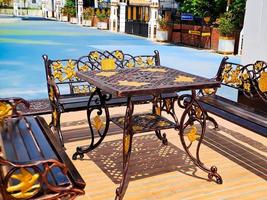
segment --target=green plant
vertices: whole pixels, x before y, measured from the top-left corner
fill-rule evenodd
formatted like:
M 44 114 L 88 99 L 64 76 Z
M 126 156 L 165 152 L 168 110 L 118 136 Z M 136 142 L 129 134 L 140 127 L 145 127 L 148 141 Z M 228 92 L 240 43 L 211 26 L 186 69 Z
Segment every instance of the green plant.
M 104 22 L 107 18 L 106 11 L 104 9 L 100 11 L 99 8 L 96 12 L 96 15 L 100 22 Z
M 237 28 L 241 29 L 243 25 L 244 16 L 245 14 L 246 0 L 235 0 L 230 4 L 229 8 L 229 12 L 232 14 L 234 22 L 236 28 L 239 29 Z
M 167 31 L 168 29 L 168 23 L 167 19 L 163 18 L 161 18 L 157 20 L 159 26 L 159 30 L 163 31 Z
M 89 8 L 84 9 L 83 14 L 84 20 L 91 20 L 93 18 L 94 14 L 94 8 L 89 7 Z
M 219 29 L 220 35 L 225 36 L 231 36 L 233 35 L 236 28 L 234 23 L 233 16 L 230 12 L 226 12 L 219 20 L 219 24 L 218 29 Z

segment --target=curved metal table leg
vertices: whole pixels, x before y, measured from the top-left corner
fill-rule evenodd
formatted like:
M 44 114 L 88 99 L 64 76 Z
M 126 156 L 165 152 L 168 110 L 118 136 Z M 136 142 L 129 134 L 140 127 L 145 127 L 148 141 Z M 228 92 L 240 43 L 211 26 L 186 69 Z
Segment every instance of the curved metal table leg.
M 88 102 L 87 111 L 87 116 L 90 132 L 91 137 L 91 141 L 90 145 L 83 147 L 77 147 L 75 152 L 72 157 L 73 160 L 76 160 L 78 156 L 82 159 L 83 159 L 85 153 L 87 153 L 92 150 L 96 148 L 104 139 L 108 131 L 109 127 L 110 119 L 109 112 L 108 108 L 106 104 L 106 101 L 110 99 L 111 97 L 101 93 L 100 89 L 97 88 L 91 95 Z M 93 111 L 97 111 L 97 115 L 93 118 L 91 118 L 91 115 Z M 104 112 L 105 114 L 105 124 L 100 117 Z M 100 136 L 97 138 L 95 138 L 95 134 L 96 135 Z
M 134 108 L 134 105 L 132 101 L 131 102 L 131 97 L 128 97 L 127 102 L 127 107 L 126 111 L 124 124 L 123 139 L 123 174 L 121 182 L 119 187 L 116 189 L 116 193 L 115 200 L 122 200 L 124 196 L 126 190 L 128 186 L 129 181 L 129 177 L 130 177 L 128 173 L 129 164 L 131 152 L 133 135 L 132 124 L 132 116 Z
M 209 180 L 212 180 L 214 176 L 218 184 L 222 184 L 223 181 L 221 177 L 217 172 L 217 167 L 213 166 L 210 169 L 207 167 L 201 162 L 199 153 L 201 144 L 203 140 L 205 134 L 206 128 L 206 122 L 207 118 L 205 110 L 203 109 L 199 103 L 196 98 L 196 93 L 193 89 L 192 91 L 192 95 L 181 95 L 178 99 L 178 105 L 183 108 L 185 109 L 181 117 L 179 128 L 179 133 L 181 142 L 184 149 L 186 153 L 196 166 L 200 168 L 202 170 L 208 173 L 208 176 Z M 196 149 L 195 156 L 191 153 L 190 148 L 195 141 L 198 141 Z M 201 133 L 199 134 L 197 133 L 197 129 L 194 124 L 199 124 L 201 128 Z M 186 133 L 185 134 L 185 129 L 189 127 L 190 126 L 192 127 L 190 131 Z M 185 137 L 187 137 L 188 142 L 186 142 Z

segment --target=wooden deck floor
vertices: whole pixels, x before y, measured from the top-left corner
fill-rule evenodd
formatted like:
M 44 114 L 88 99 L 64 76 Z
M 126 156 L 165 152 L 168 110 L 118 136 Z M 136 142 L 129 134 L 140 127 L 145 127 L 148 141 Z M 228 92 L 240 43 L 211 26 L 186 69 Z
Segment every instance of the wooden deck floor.
M 263 137 L 219 118 L 216 118 L 220 125 L 220 131 L 214 131 L 210 123 L 206 134 L 206 138 L 201 148 L 201 157 L 203 162 L 209 167 L 213 165 L 217 166 L 224 182 L 222 185 L 207 181 L 207 174 L 196 168 L 188 158 L 183 150 L 177 134 L 174 130 L 166 130 L 169 146 L 163 146 L 153 132 L 135 135 L 130 167 L 131 179 L 124 200 L 153 200 L 158 199 L 162 200 L 197 199 L 236 199 L 240 200 L 249 199 L 267 199 L 267 140 Z M 121 140 L 123 131 L 116 126 L 112 125 L 109 133 L 102 144 L 96 149 L 86 155 L 83 161 L 73 161 L 87 184 L 86 189 L 86 195 L 78 198 L 80 200 L 113 200 L 116 188 L 121 177 L 122 144 Z M 89 142 L 86 121 L 84 112 L 63 114 L 63 127 L 67 151 L 68 155 L 71 157 L 77 145 L 85 145 Z M 125 112 L 123 108 L 111 110 L 113 114 Z M 138 111 L 145 110 L 142 106 L 137 109 Z

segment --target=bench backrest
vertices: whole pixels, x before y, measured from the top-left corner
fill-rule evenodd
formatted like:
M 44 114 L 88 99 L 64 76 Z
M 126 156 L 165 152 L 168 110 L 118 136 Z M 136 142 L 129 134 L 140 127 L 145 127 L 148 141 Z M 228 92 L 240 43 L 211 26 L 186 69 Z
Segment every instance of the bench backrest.
M 53 88 L 59 91 L 55 92 L 62 95 L 78 95 L 87 94 L 91 92 L 94 88 L 94 86 L 88 84 L 88 83 L 81 80 L 75 75 L 77 71 L 101 70 L 117 69 L 121 69 L 127 67 L 142 67 L 160 65 L 159 52 L 154 50 L 154 55 L 146 55 L 134 56 L 125 53 L 120 50 L 111 51 L 91 51 L 88 55 L 84 56 L 77 59 L 72 59 L 50 60 L 45 54 L 43 57 L 45 65 L 49 96 L 57 95 L 56 94 L 50 95 L 51 92 L 53 92 L 52 88 L 51 80 L 56 84 L 57 88 Z
M 235 63 L 229 62 L 228 61 L 228 57 L 224 57 L 221 63 L 218 71 L 216 76 L 216 80 L 220 81 L 222 84 L 231 87 L 235 88 L 242 92 L 248 98 L 259 98 L 263 100 L 263 101 L 267 103 L 267 63 L 263 61 L 257 61 L 253 64 L 243 65 Z

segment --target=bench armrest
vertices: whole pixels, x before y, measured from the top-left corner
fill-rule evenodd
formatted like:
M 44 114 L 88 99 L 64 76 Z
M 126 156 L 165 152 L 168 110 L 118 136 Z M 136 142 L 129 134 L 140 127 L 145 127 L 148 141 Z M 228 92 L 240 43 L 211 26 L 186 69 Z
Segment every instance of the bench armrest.
M 22 104 L 28 108 L 30 107 L 30 104 L 25 99 L 17 97 L 13 97 L 11 98 L 0 98 L 0 120 L 10 116 L 21 116 L 21 112 L 17 111 L 17 106 L 20 104 Z
M 70 196 L 74 198 L 79 195 L 83 195 L 85 193 L 82 189 L 74 188 L 73 185 L 59 186 L 49 183 L 48 178 L 52 168 L 59 168 L 65 176 L 67 175 L 68 169 L 65 164 L 62 163 L 57 160 L 53 159 L 43 160 L 31 162 L 26 162 L 22 163 L 9 161 L 0 156 L 0 164 L 7 167 L 7 172 L 3 178 L 4 180 L 4 191 L 5 195 L 10 195 L 14 197 L 17 195 L 18 190 L 21 190 L 21 195 L 24 195 L 22 199 L 30 199 L 40 192 L 41 192 L 43 184 L 45 184 L 47 189 L 52 192 L 55 199 Z M 29 193 L 22 191 L 26 188 L 20 188 L 20 185 L 23 185 L 23 187 L 28 187 L 29 190 L 31 187 L 33 192 Z M 20 180 L 20 184 L 15 184 L 10 180 L 15 178 Z M 29 176 L 32 180 L 36 180 L 29 184 Z

